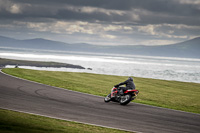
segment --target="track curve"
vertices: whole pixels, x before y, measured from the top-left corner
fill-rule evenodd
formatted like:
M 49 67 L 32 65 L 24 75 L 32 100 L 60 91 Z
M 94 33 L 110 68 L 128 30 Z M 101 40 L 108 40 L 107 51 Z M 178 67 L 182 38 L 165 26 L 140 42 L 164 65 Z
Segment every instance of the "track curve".
M 190 132 L 195 133 L 200 133 L 200 115 L 198 114 L 189 113 L 167 109 L 149 106 L 135 103 L 131 103 L 126 106 L 122 106 L 117 103 L 104 103 L 103 99 L 102 97 L 90 95 L 63 89 L 49 86 L 28 81 L 17 78 L 1 73 L 0 74 L 0 108 L 4 108 L 43 115 L 46 116 L 69 120 L 76 121 L 93 124 L 122 129 L 133 131 L 141 132 L 176 133 L 186 133 Z

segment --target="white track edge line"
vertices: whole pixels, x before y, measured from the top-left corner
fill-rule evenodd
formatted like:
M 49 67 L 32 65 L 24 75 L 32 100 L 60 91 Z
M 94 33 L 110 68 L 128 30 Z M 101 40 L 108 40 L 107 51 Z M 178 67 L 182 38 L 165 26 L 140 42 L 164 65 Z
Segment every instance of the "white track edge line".
M 37 113 L 33 113 L 25 111 L 24 111 L 13 109 L 8 108 L 0 107 L 2 109 L 12 111 L 23 113 L 34 115 L 40 116 L 48 118 L 52 118 L 58 120 L 64 120 L 65 121 L 79 123 L 89 125 L 100 127 L 106 128 L 119 130 L 124 131 L 130 132 L 143 133 L 141 132 L 130 130 L 119 128 L 112 127 L 106 126 L 95 124 L 83 122 L 71 120 L 69 119 L 65 119 L 57 117 L 50 116 L 48 115 L 44 115 Z

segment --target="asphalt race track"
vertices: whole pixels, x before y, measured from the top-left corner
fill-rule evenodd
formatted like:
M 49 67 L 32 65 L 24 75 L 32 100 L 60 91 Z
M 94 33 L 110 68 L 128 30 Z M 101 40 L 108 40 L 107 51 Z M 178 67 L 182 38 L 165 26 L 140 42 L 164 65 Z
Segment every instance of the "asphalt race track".
M 38 114 L 46 116 L 69 120 L 76 121 L 109 127 L 117 128 L 122 129 L 139 132 L 168 133 L 200 133 L 200 115 L 196 114 L 154 107 L 135 103 L 131 103 L 126 106 L 122 106 L 117 103 L 109 102 L 111 103 L 104 103 L 103 98 L 101 97 L 71 91 L 45 85 L 39 84 L 32 82 L 16 78 L 0 73 L 0 108 L 8 109 L 32 113 Z

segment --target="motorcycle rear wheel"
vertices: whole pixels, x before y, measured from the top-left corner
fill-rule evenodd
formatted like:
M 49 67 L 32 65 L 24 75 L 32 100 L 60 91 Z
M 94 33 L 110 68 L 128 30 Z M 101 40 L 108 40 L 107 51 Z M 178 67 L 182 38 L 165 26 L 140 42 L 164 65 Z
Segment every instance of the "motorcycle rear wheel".
M 131 101 L 131 97 L 133 97 L 129 94 L 122 96 L 120 100 L 120 104 L 122 105 L 126 105 L 127 104 Z
M 105 102 L 110 102 L 111 100 L 111 94 L 108 94 L 104 99 Z

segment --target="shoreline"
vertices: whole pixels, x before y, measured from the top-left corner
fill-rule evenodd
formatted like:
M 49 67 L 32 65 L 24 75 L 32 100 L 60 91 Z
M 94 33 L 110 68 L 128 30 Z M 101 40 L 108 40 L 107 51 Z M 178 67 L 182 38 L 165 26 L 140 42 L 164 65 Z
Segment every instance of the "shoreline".
M 79 65 L 76 65 L 64 63 L 52 62 L 38 61 L 34 61 L 22 60 L 8 59 L 4 58 L 0 58 L 0 68 L 5 68 L 5 66 L 10 65 L 14 65 L 17 69 L 20 66 L 24 66 L 39 67 L 47 67 L 60 68 L 62 67 L 67 68 L 82 69 L 87 69 Z
M 122 65 L 118 66 L 113 66 L 109 69 L 108 69 L 110 66 L 109 62 L 106 69 L 105 64 L 107 63 L 102 63 L 97 66 L 96 62 L 92 61 L 91 61 L 92 65 L 88 65 L 90 62 L 90 60 L 81 63 L 78 61 L 65 60 L 63 61 L 61 60 L 60 62 L 67 62 L 65 63 L 60 63 L 56 62 L 59 60 L 51 60 L 48 62 L 42 60 L 38 61 L 36 65 L 32 65 L 31 62 L 35 62 L 35 61 L 31 61 L 31 59 L 24 59 L 26 60 L 21 59 L 26 62 L 27 62 L 25 66 L 24 64 L 17 65 L 21 68 L 35 70 L 53 71 L 72 72 L 81 72 L 99 74 L 109 75 L 122 76 L 129 76 L 145 78 L 172 81 L 176 81 L 190 83 L 200 83 L 200 80 L 198 74 L 199 74 L 199 70 L 193 69 L 197 71 L 197 73 L 193 72 L 192 68 L 189 70 L 183 69 L 184 72 L 185 70 L 185 73 L 181 71 L 179 72 L 177 69 L 178 68 L 182 70 L 179 66 L 174 70 L 174 69 L 169 68 L 165 68 L 162 70 L 158 65 L 159 69 L 155 69 L 155 66 L 152 66 L 152 69 L 144 69 L 144 66 L 140 64 L 134 68 L 129 70 L 130 73 L 128 73 L 124 70 L 130 69 L 124 65 L 122 69 Z M 14 68 L 16 64 L 16 61 L 15 64 L 8 64 L 13 66 L 5 67 L 7 68 Z M 59 66 L 55 65 L 53 67 L 52 63 L 61 64 L 63 64 Z M 42 64 L 44 63 L 48 63 L 51 65 L 39 65 L 37 64 Z M 0 57 L 0 68 L 1 66 L 1 58 L 5 58 L 6 60 L 6 57 Z M 69 65 L 68 63 L 73 64 L 79 64 L 70 66 Z M 16 58 L 10 60 L 14 60 L 21 61 Z M 11 58 L 7 58 L 8 61 Z M 65 66 L 66 63 L 69 66 Z M 136 65 L 138 64 L 137 62 Z

